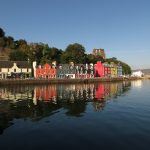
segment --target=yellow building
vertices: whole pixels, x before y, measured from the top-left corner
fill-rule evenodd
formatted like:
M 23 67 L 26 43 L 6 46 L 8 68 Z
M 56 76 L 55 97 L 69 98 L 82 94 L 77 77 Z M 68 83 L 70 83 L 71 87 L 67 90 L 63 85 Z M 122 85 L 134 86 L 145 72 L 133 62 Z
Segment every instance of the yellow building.
M 112 62 L 111 62 L 110 66 L 111 70 L 111 77 L 117 77 L 118 75 L 117 65 Z

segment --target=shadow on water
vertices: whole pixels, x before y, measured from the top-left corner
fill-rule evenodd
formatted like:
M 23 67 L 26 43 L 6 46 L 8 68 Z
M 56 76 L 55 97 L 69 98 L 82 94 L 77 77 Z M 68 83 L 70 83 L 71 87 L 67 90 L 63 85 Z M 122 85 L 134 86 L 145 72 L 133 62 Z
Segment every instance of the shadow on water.
M 117 97 L 125 94 L 129 91 L 131 86 L 131 82 L 119 82 L 117 83 L 108 83 L 86 84 L 79 84 L 61 85 L 57 85 L 35 86 L 17 86 L 1 87 L 0 90 L 0 134 L 2 134 L 4 130 L 13 124 L 13 120 L 21 118 L 22 119 L 29 119 L 32 121 L 38 121 L 48 116 L 52 116 L 58 113 L 62 108 L 65 112 L 64 115 L 78 117 L 82 117 L 86 111 L 87 104 L 90 102 L 95 112 L 96 111 L 102 111 L 107 105 L 107 101 L 112 99 L 117 99 Z

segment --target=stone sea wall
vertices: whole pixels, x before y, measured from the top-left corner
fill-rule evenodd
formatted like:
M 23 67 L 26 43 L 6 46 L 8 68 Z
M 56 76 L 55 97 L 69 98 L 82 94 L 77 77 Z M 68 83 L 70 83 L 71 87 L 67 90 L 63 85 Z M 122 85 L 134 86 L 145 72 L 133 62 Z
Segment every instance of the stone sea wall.
M 96 78 L 80 79 L 47 79 L 49 80 L 43 79 L 14 79 L 0 80 L 0 86 L 5 85 L 31 85 L 46 84 L 66 84 L 75 83 L 73 84 L 78 83 L 87 83 L 102 82 L 115 82 L 122 81 L 135 80 L 140 79 L 142 78 L 132 77 L 127 78 L 123 77 L 117 77 L 113 78 Z

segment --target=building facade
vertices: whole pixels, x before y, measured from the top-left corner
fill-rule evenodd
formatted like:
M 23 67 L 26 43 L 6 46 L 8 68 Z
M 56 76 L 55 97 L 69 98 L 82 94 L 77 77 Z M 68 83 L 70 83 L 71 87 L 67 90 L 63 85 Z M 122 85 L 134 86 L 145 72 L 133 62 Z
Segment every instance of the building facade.
M 32 68 L 30 64 L 26 61 L 0 61 L 0 77 L 1 79 L 16 78 L 28 78 L 32 76 Z
M 123 69 L 121 65 L 118 65 L 117 67 L 117 71 L 118 77 L 121 77 L 123 74 Z
M 36 71 L 35 70 L 36 74 L 35 78 L 37 78 L 41 79 L 39 78 L 46 79 L 56 78 L 56 70 L 55 66 L 50 65 L 50 64 L 47 63 L 42 66 L 40 64 L 36 69 L 35 67 Z
M 76 78 L 93 78 L 94 76 L 94 64 L 92 63 L 88 64 L 77 64 L 75 65 L 76 71 L 76 72 L 75 75 L 76 73 Z
M 57 76 L 56 74 L 57 78 L 61 79 L 68 78 L 75 78 L 75 68 L 74 64 L 61 64 L 57 66 Z
M 111 72 L 111 77 L 117 77 L 118 76 L 117 65 L 112 62 L 111 62 L 110 66 Z
M 95 65 L 94 70 L 95 68 L 95 77 L 105 77 L 104 68 L 103 64 L 100 62 L 102 61 L 98 61 Z
M 103 63 L 104 69 L 104 76 L 107 77 L 111 77 L 111 69 L 110 65 L 106 62 L 107 63 Z

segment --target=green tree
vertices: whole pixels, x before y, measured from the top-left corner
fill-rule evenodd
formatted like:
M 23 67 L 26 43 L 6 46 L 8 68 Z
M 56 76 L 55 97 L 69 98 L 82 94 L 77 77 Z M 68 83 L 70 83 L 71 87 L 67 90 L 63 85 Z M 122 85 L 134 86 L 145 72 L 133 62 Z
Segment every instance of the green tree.
M 45 44 L 41 43 L 41 44 L 43 48 L 43 52 L 42 50 L 43 56 L 47 56 L 48 58 L 49 50 L 50 50 L 48 44 Z
M 96 56 L 92 54 L 87 54 L 86 57 L 86 63 L 94 63 L 94 64 L 98 61 L 104 62 L 104 60 L 102 56 L 98 55 Z
M 10 36 L 9 35 L 6 39 L 6 47 L 12 49 L 16 48 L 15 47 L 14 38 Z
M 81 44 L 76 43 L 68 45 L 66 49 L 62 54 L 61 59 L 63 63 L 67 63 L 71 62 L 78 63 L 84 63 L 86 58 L 85 55 L 86 57 L 85 53 L 85 49 Z
M 19 50 L 13 50 L 9 55 L 9 59 L 13 61 L 27 61 L 28 58 L 26 54 L 23 52 Z
M 3 47 L 3 49 L 6 45 L 6 40 L 5 39 L 7 38 L 3 37 L 0 37 L 0 47 Z
M 54 47 L 53 47 L 51 48 L 50 49 L 49 54 L 49 58 L 51 62 L 54 61 L 55 61 L 59 64 L 61 61 L 62 50 Z
M 41 44 L 37 43 L 31 43 L 29 46 L 28 52 L 27 55 L 30 61 L 31 64 L 33 61 L 37 61 L 37 64 L 40 64 L 41 60 L 43 56 L 43 45 L 40 43 Z
M 28 44 L 27 44 L 26 40 L 22 39 L 21 39 L 19 40 L 18 40 L 14 42 L 15 44 L 15 49 L 20 49 L 18 50 L 26 51 L 27 49 Z
M 3 37 L 5 37 L 5 33 L 1 27 L 0 29 L 0 38 Z

